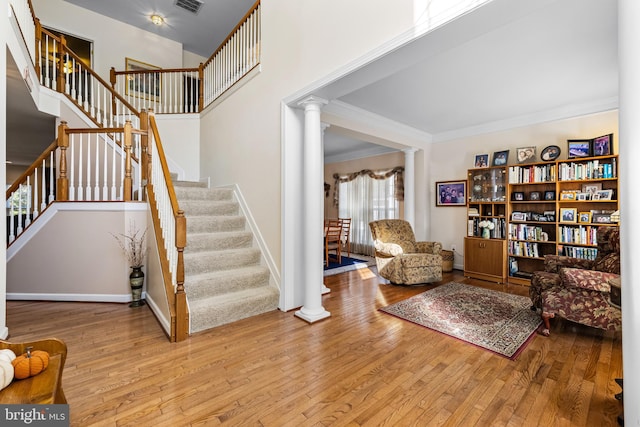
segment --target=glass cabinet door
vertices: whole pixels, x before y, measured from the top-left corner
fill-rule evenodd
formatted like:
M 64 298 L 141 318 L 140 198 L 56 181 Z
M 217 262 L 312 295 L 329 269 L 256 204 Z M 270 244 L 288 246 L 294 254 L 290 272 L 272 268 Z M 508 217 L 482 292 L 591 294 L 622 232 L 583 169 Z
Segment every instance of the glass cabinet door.
M 476 169 L 469 171 L 470 202 L 504 202 L 506 199 L 506 173 L 504 168 L 499 167 L 497 168 Z

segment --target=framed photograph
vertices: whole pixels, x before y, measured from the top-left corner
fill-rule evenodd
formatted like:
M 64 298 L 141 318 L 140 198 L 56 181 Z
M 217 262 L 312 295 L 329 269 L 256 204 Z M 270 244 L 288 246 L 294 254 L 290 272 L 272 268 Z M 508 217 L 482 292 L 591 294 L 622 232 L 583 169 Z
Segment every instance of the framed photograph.
M 594 213 L 592 216 L 592 223 L 612 223 L 611 217 L 611 213 Z
M 577 192 L 575 191 L 562 191 L 560 194 L 560 200 L 576 200 L 576 196 Z
M 577 219 L 577 209 L 575 208 L 560 208 L 560 222 L 571 223 L 575 223 Z
M 584 201 L 592 199 L 591 198 L 591 194 L 586 192 L 578 192 L 580 193 L 576 193 L 576 200 L 580 201 Z
M 592 140 L 580 139 L 582 140 L 567 140 L 568 146 L 568 158 L 570 159 L 574 158 L 591 157 L 591 144 Z
M 492 166 L 503 166 L 507 164 L 508 157 L 509 153 L 509 150 L 503 150 L 505 151 L 501 151 L 495 152 L 493 153 L 493 157 Z
M 536 147 L 532 146 L 528 147 L 516 148 L 517 158 L 517 163 L 520 164 L 534 162 L 536 159 Z
M 513 192 L 512 195 L 512 200 L 515 201 L 524 201 L 524 192 Z
M 511 219 L 513 221 L 525 221 L 526 219 L 526 217 L 524 213 L 520 212 L 512 212 Z
M 529 200 L 532 201 L 537 201 L 541 200 L 541 192 L 537 191 L 533 191 L 529 193 Z
M 593 197 L 593 200 L 612 200 L 613 192 L 613 190 L 609 189 L 607 190 L 600 190 L 595 193 Z
M 583 184 L 581 189 L 583 193 L 589 193 L 590 195 L 590 199 L 593 199 L 593 197 L 598 191 L 602 190 L 602 183 L 591 183 L 587 184 Z
M 591 223 L 591 216 L 592 216 L 591 212 L 580 212 L 578 218 L 578 222 L 581 223 Z
M 555 145 L 551 145 L 546 147 L 542 150 L 542 151 L 540 156 L 542 161 L 552 161 L 558 158 L 561 152 L 561 150 L 559 146 Z
M 476 155 L 475 158 L 474 167 L 478 168 L 482 168 L 490 166 L 489 165 L 489 155 L 487 154 L 479 154 L 481 155 Z
M 556 199 L 556 195 L 555 191 L 545 191 L 544 194 L 544 200 L 554 200 Z
M 609 135 L 604 135 L 593 139 L 592 148 L 593 146 L 593 156 L 603 156 L 613 154 L 612 150 L 613 134 L 607 134 Z
M 129 96 L 134 96 L 155 101 L 159 99 L 161 92 L 161 73 L 141 73 L 139 74 L 128 74 L 128 83 L 125 88 L 125 93 Z M 161 68 L 156 66 L 129 58 L 125 58 L 125 71 L 138 71 L 161 70 Z
M 460 181 L 446 181 L 436 182 L 436 192 L 437 196 L 436 201 L 436 206 L 466 206 L 467 193 L 466 190 L 466 180 Z

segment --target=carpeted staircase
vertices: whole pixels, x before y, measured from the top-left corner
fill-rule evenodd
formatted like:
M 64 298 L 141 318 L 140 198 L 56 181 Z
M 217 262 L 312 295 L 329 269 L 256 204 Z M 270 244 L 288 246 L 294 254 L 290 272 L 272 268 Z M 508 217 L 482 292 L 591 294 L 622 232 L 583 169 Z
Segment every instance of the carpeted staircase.
M 189 305 L 192 333 L 201 331 L 238 320 L 277 309 L 279 294 L 278 289 L 270 283 L 270 271 L 261 262 L 261 251 L 253 245 L 254 239 L 252 233 L 246 228 L 246 222 L 230 188 L 207 188 L 204 183 L 173 181 L 180 208 L 184 210 L 187 221 L 187 246 L 184 253 L 185 273 L 185 288 Z

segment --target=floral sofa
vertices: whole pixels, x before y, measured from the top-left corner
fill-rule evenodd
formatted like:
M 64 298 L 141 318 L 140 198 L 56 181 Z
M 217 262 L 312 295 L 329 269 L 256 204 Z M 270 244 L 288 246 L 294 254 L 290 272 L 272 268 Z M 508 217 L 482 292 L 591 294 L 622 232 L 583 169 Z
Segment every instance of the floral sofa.
M 442 280 L 442 267 L 443 263 L 441 255 L 442 245 L 438 242 L 417 242 L 410 223 L 399 219 L 385 219 L 371 222 L 369 224 L 374 243 L 376 263 L 379 275 L 395 284 L 417 284 L 434 282 Z
M 579 259 L 563 256 L 545 255 L 545 271 L 537 271 L 533 275 L 529 292 L 533 304 L 532 309 L 540 310 L 544 325 L 543 334 L 548 336 L 550 329 L 549 319 L 557 315 L 565 319 L 592 327 L 608 330 L 621 330 L 621 313 L 619 308 L 611 302 L 611 286 L 610 281 L 620 277 L 620 256 L 619 227 L 599 227 L 597 234 L 598 253 L 594 260 Z

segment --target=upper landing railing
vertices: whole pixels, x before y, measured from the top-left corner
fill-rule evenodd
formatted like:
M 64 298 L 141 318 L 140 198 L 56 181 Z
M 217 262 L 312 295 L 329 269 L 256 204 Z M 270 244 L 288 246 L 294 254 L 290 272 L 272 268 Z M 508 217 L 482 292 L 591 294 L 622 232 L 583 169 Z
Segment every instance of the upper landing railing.
M 136 110 L 152 110 L 157 113 L 195 113 L 201 111 L 216 100 L 260 63 L 260 0 L 258 0 L 229 35 L 205 63 L 196 68 L 161 69 L 143 64 L 132 64 L 136 69 L 121 71 L 111 69 L 110 82 L 114 90 L 122 96 Z

